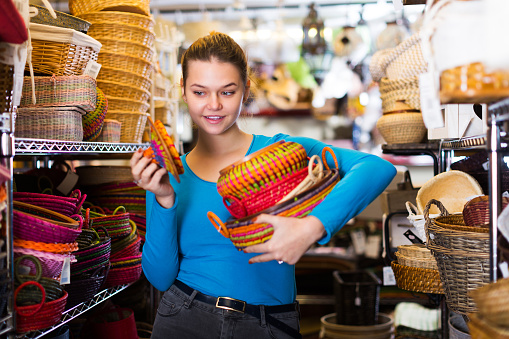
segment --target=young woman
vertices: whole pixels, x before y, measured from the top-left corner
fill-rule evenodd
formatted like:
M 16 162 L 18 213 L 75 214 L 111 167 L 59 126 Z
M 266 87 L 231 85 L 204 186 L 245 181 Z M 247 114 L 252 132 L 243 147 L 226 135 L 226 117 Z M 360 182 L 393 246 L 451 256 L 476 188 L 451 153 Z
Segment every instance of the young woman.
M 138 150 L 131 158 L 132 175 L 139 186 L 147 191 L 146 207 L 147 227 L 142 263 L 145 275 L 153 286 L 164 293 L 157 311 L 152 338 L 242 338 L 299 338 L 299 313 L 296 297 L 294 265 L 313 243 L 325 244 L 349 220 L 355 216 L 384 190 L 396 173 L 394 166 L 379 157 L 356 151 L 332 147 L 339 164 L 341 180 L 322 203 L 315 208 L 311 214 L 301 219 L 264 215 L 259 216 L 257 221 L 271 223 L 275 229 L 270 241 L 248 247 L 240 253 L 228 239 L 219 234 L 207 217 L 207 212 L 212 211 L 225 222 L 230 216 L 216 188 L 220 170 L 249 154 L 280 140 L 297 142 L 303 145 L 309 157 L 315 154 L 320 155 L 326 144 L 312 139 L 279 134 L 272 137 L 248 134 L 242 131 L 236 122 L 248 97 L 250 84 L 247 59 L 241 48 L 227 34 L 211 33 L 192 44 L 182 57 L 182 94 L 198 133 L 197 145 L 188 153 L 181 157 L 185 171 L 178 183 L 162 168 L 153 163 Z

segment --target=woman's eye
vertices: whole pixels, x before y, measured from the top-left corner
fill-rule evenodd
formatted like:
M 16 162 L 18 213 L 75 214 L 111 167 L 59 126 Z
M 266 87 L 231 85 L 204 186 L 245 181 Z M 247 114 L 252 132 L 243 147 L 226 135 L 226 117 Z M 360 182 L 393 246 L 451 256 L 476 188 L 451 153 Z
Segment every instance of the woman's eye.
M 198 91 L 194 91 L 193 93 L 198 96 L 200 96 L 204 95 L 204 92 Z
M 221 93 L 223 94 L 221 95 L 230 96 L 232 95 L 236 92 L 232 91 L 225 91 Z

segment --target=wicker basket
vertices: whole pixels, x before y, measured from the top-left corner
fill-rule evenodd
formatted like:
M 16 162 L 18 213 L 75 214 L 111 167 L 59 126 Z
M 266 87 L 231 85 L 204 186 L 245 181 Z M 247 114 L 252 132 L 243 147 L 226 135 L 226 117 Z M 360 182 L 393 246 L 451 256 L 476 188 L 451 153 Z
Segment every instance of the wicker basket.
M 14 75 L 14 66 L 0 62 L 0 113 L 8 113 L 12 112 L 13 106 L 12 97 L 13 93 Z M 2 48 L 2 44 L 0 42 L 0 48 Z
M 387 144 L 394 144 L 417 143 L 422 142 L 426 135 L 427 130 L 424 124 L 421 113 L 394 113 L 392 114 L 385 114 L 378 119 L 376 126 L 380 132 Z
M 20 107 L 78 107 L 87 112 L 95 111 L 97 98 L 96 83 L 95 79 L 89 76 L 36 76 L 34 79 L 34 88 L 32 85 L 31 77 L 25 77 L 23 83 L 23 88 Z M 32 101 L 33 88 L 35 89 L 36 103 Z
M 124 54 L 131 54 L 134 56 L 141 52 L 141 47 L 136 45 L 140 45 L 145 48 L 142 50 L 154 48 L 155 34 L 151 31 L 138 26 L 115 23 L 94 23 L 89 30 L 88 34 L 95 39 L 106 45 L 112 42 L 113 37 L 116 41 L 132 43 L 136 46 L 132 46 L 126 51 L 133 52 L 131 53 L 121 53 Z M 110 47 L 109 50 L 116 49 L 115 53 L 119 53 L 118 50 L 121 47 Z
M 509 339 L 509 328 L 505 327 L 500 327 L 492 324 L 488 322 L 483 318 L 479 315 L 475 313 L 472 313 L 468 315 L 469 320 L 468 325 L 470 333 L 472 339 Z
M 77 141 L 82 141 L 83 139 L 82 111 L 77 108 L 67 107 L 68 108 L 48 107 L 43 107 L 39 108 L 18 108 L 15 125 L 15 136 L 18 138 L 30 138 L 56 140 Z
M 106 80 L 130 84 L 130 85 L 147 91 L 151 91 L 152 80 L 148 77 L 139 75 L 125 70 L 126 69 L 121 69 L 106 67 L 103 65 L 98 75 L 98 79 L 101 80 L 103 79 Z M 132 58 L 133 60 L 137 60 L 139 58 Z M 113 53 L 109 55 L 114 55 Z
M 402 289 L 415 292 L 439 294 L 444 294 L 443 286 L 439 274 L 439 270 L 419 268 L 401 265 L 396 261 L 392 261 L 391 265 L 395 278 L 397 286 Z
M 148 102 L 150 96 L 150 92 L 144 90 L 130 85 L 113 81 L 102 80 L 98 80 L 97 83 L 98 85 L 107 97 L 113 97 L 124 98 L 136 101 Z
M 109 109 L 115 111 L 135 112 L 140 113 L 146 113 L 149 107 L 149 103 L 145 101 L 139 101 L 126 98 L 122 97 L 118 97 L 108 96 Z
M 102 11 L 83 13 L 78 16 L 90 22 L 94 23 L 109 23 L 126 24 L 136 26 L 143 28 L 147 30 L 153 30 L 155 22 L 151 16 L 143 15 L 134 13 L 114 11 L 109 10 L 107 11 Z
M 474 301 L 468 292 L 490 283 L 489 240 L 489 235 L 484 228 L 464 226 L 462 215 L 454 215 L 450 216 L 441 203 L 432 198 L 425 207 L 424 214 L 426 222 L 425 228 L 427 236 L 426 246 L 431 250 L 437 262 L 441 280 L 444 284 L 447 306 L 453 311 L 460 314 L 465 314 L 478 311 Z M 428 217 L 430 205 L 435 205 L 440 209 L 442 216 L 432 219 Z
M 98 58 L 98 62 L 104 67 L 108 68 L 112 68 L 116 70 L 122 70 L 125 72 L 133 73 L 140 77 L 147 79 L 151 78 L 153 70 L 152 64 L 141 58 L 125 55 L 121 55 L 110 53 L 105 52 L 101 52 Z M 98 76 L 98 80 L 111 80 L 113 79 L 105 78 L 105 74 L 100 72 Z
M 34 72 L 39 73 L 53 75 L 83 75 L 85 69 L 90 60 L 97 61 L 101 45 L 98 41 L 80 32 L 70 29 L 31 23 L 30 22 L 31 43 L 33 48 L 31 56 L 31 62 Z M 29 62 L 24 69 L 29 70 Z
M 395 79 L 412 77 L 418 75 L 427 71 L 427 63 L 422 54 L 420 33 L 416 32 L 393 49 L 388 53 L 385 56 L 381 61 L 381 68 L 385 69 L 385 73 L 389 79 Z
M 409 109 L 420 110 L 420 101 L 419 78 L 415 76 L 415 77 L 395 79 L 382 78 L 380 82 L 380 97 L 382 101 L 382 110 L 384 114 L 394 111 L 399 111 L 404 103 L 404 107 Z
M 72 15 L 79 16 L 86 13 L 88 13 L 107 10 L 127 12 L 148 15 L 150 14 L 150 0 L 69 0 L 69 8 Z
M 96 38 L 102 43 L 102 47 L 101 51 L 104 52 L 115 54 L 132 56 L 140 58 L 148 62 L 152 62 L 154 54 L 154 50 L 153 49 L 135 41 L 113 40 L 102 38 Z M 114 37 L 114 35 L 110 35 L 110 38 Z
M 470 226 L 485 227 L 489 227 L 490 221 L 490 212 L 489 195 L 484 195 L 473 198 L 466 203 L 462 213 L 465 225 Z M 509 202 L 509 198 L 505 197 L 502 197 L 502 210 L 506 207 Z
M 505 278 L 471 291 L 470 292 L 478 308 L 480 316 L 490 323 L 498 326 L 507 327 L 509 324 L 509 304 L 507 298 L 509 294 L 509 278 Z
M 486 73 L 483 64 L 479 63 L 474 63 L 443 71 L 440 76 L 440 99 L 442 103 L 491 103 L 505 98 L 509 96 L 509 72 L 505 71 L 499 71 L 492 73 Z
M 116 120 L 109 119 L 105 119 L 104 121 L 103 128 L 100 134 L 96 140 L 96 142 L 120 143 L 121 126 L 121 122 L 120 122 Z
M 123 112 L 124 111 L 108 111 L 106 117 L 107 119 L 111 119 L 116 120 L 121 122 L 121 130 L 120 143 L 141 143 L 145 126 L 147 123 L 148 113 Z
M 407 256 L 398 251 L 394 254 L 396 254 L 397 260 L 400 265 L 426 269 L 438 270 L 437 264 L 435 259 L 434 257 L 430 258 L 418 258 Z
M 63 12 L 55 11 L 56 18 L 52 17 L 49 11 L 45 6 L 41 6 L 33 4 L 29 5 L 37 9 L 37 14 L 30 18 L 30 22 L 60 27 L 73 29 L 82 33 L 86 33 L 90 27 L 91 23 L 87 21 Z

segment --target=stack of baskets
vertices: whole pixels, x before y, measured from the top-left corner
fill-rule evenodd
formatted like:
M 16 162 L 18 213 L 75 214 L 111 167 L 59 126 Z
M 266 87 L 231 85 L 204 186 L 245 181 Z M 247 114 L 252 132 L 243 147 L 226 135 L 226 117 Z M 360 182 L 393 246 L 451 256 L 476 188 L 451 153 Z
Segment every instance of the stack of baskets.
M 106 118 L 119 121 L 121 126 L 120 142 L 141 142 L 147 119 L 152 79 L 155 36 L 153 31 L 154 21 L 149 12 L 149 1 L 125 1 L 117 0 L 105 1 L 71 0 L 69 4 L 71 13 L 92 23 L 88 34 L 102 43 L 102 48 L 97 61 L 102 65 L 97 79 L 98 85 L 105 93 L 109 106 Z
M 13 99 L 14 77 L 14 60 L 15 46 L 4 42 L 0 42 L 0 113 L 11 113 L 13 109 Z
M 394 48 L 376 51 L 371 60 L 370 69 L 373 80 L 379 82 L 380 93 L 383 115 L 377 122 L 377 127 L 388 144 L 411 143 L 418 143 L 423 141 L 427 130 L 424 124 L 420 110 L 420 100 L 419 75 L 427 71 L 427 64 L 422 55 L 420 37 L 418 31 Z
M 490 260 L 489 255 L 490 251 L 489 228 L 478 226 L 469 226 L 465 225 L 462 214 L 449 214 L 440 201 L 432 199 L 426 205 L 424 212 L 426 223 L 425 227 L 427 238 L 426 247 L 430 249 L 437 262 L 440 278 L 443 284 L 447 303 L 450 310 L 460 314 L 466 314 L 478 311 L 476 305 L 470 294 L 471 291 L 490 283 Z M 441 210 L 441 215 L 433 219 L 429 219 L 429 210 L 433 204 Z
M 226 208 L 234 215 L 243 215 L 243 217 L 229 220 L 224 224 L 217 215 L 212 212 L 208 213 L 209 220 L 223 236 L 230 239 L 237 249 L 241 250 L 245 247 L 267 241 L 272 237 L 273 231 L 272 225 L 255 221 L 257 216 L 261 213 L 291 217 L 303 217 L 310 213 L 328 194 L 340 179 L 338 170 L 326 166 L 327 170 L 323 170 L 317 165 L 318 171 L 314 173 L 313 161 L 310 161 L 306 169 L 305 154 L 301 154 L 298 146 L 281 142 L 269 146 L 222 170 L 217 184 L 219 193 L 223 196 Z M 325 148 L 322 154 L 323 161 L 326 165 L 326 152 L 333 154 L 329 148 Z M 307 176 L 298 178 L 303 168 Z M 260 199 L 262 193 L 266 193 L 264 199 Z M 272 188 L 279 186 L 281 192 Z M 289 187 L 285 186 L 290 183 Z

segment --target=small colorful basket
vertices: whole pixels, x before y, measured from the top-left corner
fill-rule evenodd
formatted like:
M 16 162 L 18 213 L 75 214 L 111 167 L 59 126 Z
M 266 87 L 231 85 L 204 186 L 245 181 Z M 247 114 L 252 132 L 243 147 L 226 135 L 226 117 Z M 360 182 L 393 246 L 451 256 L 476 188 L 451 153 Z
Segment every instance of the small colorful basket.
M 87 196 L 86 193 L 82 195 L 80 190 L 76 190 L 71 193 L 69 197 L 63 197 L 49 194 L 26 192 L 13 192 L 13 200 L 20 202 L 27 203 L 47 209 L 64 215 L 70 217 L 78 214 Z
M 127 236 L 131 233 L 132 229 L 130 221 L 130 214 L 126 212 L 125 207 L 119 206 L 110 215 L 98 213 L 93 211 L 89 208 L 86 209 L 85 224 L 89 228 L 95 228 L 93 229 L 103 228 L 107 231 L 112 241 L 123 238 Z
M 108 101 L 101 89 L 96 88 L 97 94 L 96 106 L 95 110 L 89 112 L 82 117 L 83 131 L 83 141 L 95 141 L 98 137 L 102 131 L 107 110 L 108 110 Z
M 136 281 L 140 278 L 142 272 L 141 261 L 141 254 L 136 256 L 116 259 L 111 259 L 111 266 L 108 275 L 104 284 L 104 287 L 110 287 L 122 285 L 132 283 Z
M 13 250 L 15 259 L 28 256 L 32 256 L 36 258 L 40 261 L 40 269 L 43 277 L 53 278 L 56 279 L 60 277 L 62 270 L 63 265 L 66 260 L 69 260 L 71 263 L 76 261 L 74 255 L 70 254 L 62 254 L 56 253 L 46 252 L 14 246 Z M 32 261 L 25 261 L 23 265 L 30 269 L 30 274 L 35 274 L 37 267 Z
M 309 214 L 317 205 L 321 203 L 340 180 L 338 169 L 331 169 L 327 168 L 322 179 L 317 183 L 299 194 L 290 200 L 284 202 L 245 218 L 232 220 L 224 223 L 212 212 L 208 212 L 208 217 L 213 225 L 224 237 L 229 238 L 237 249 L 241 250 L 246 247 L 252 245 L 265 242 L 271 238 L 273 233 L 273 229 L 272 225 L 264 223 L 257 223 L 254 221 L 259 214 L 264 213 L 281 216 L 301 218 Z M 325 163 L 325 155 L 326 151 L 332 152 L 329 148 L 325 148 L 322 157 Z

